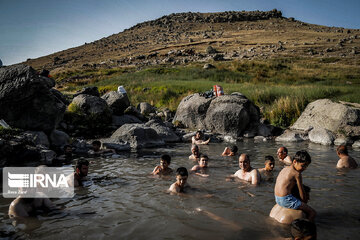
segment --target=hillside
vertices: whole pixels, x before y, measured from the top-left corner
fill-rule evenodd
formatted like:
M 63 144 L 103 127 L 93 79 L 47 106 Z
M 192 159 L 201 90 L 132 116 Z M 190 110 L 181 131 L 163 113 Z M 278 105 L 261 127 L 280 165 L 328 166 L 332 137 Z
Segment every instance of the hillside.
M 181 13 L 171 14 L 152 21 L 143 22 L 121 32 L 102 39 L 73 48 L 35 59 L 28 59 L 25 63 L 37 69 L 45 68 L 51 70 L 55 74 L 72 70 L 117 68 L 127 66 L 145 66 L 163 64 L 185 64 L 191 62 L 201 62 L 246 59 L 263 59 L 285 57 L 339 58 L 345 64 L 355 65 L 360 63 L 360 29 L 347 29 L 323 26 L 305 23 L 291 18 L 283 18 L 281 12 L 275 9 L 267 12 L 254 11 L 250 12 L 193 13 Z

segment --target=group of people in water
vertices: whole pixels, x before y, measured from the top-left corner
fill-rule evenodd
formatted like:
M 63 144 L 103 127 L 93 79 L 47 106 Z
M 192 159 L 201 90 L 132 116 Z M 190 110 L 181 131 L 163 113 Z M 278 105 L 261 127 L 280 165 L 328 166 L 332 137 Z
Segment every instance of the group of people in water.
M 274 190 L 275 200 L 276 204 L 270 212 L 270 216 L 279 222 L 284 223 L 291 224 L 291 231 L 298 234 L 292 239 L 316 239 L 316 228 L 314 221 L 317 212 L 307 204 L 309 197 L 310 187 L 303 185 L 302 172 L 305 171 L 311 162 L 311 158 L 308 152 L 304 150 L 298 151 L 292 159 L 288 154 L 287 147 L 280 147 L 277 152 L 278 161 L 285 166 L 279 173 L 277 177 Z M 239 165 L 240 169 L 225 179 L 229 181 L 237 179 L 256 185 L 272 173 L 275 166 L 275 159 L 271 156 L 265 156 L 265 164 L 264 168 L 256 169 L 251 166 L 250 156 L 244 153 L 239 155 Z M 43 207 L 50 209 L 57 209 L 49 199 L 30 199 L 18 197 L 10 204 L 9 211 L 9 216 L 12 218 L 25 217 L 29 216 L 37 209 Z M 208 144 L 210 139 L 205 140 L 202 132 L 198 131 L 192 139 L 191 155 L 188 158 L 198 162 L 190 169 L 190 173 L 203 177 L 210 177 L 207 172 L 209 159 L 207 155 L 200 153 L 199 145 Z M 179 167 L 175 172 L 176 180 L 168 189 L 169 192 L 179 194 L 185 194 L 190 187 L 187 183 L 189 172 L 185 167 Z M 68 178 L 74 187 L 82 186 L 82 182 L 88 174 L 89 161 L 81 157 L 76 163 L 74 173 Z M 342 145 L 338 147 L 336 152 L 339 158 L 336 168 L 357 168 L 358 164 L 353 158 L 349 156 L 346 146 Z M 171 158 L 169 155 L 165 154 L 160 157 L 160 165 L 156 166 L 152 172 L 153 175 L 171 175 L 174 171 L 170 168 Z M 238 151 L 237 145 L 225 148 L 221 155 L 224 156 L 236 156 Z M 101 142 L 93 142 L 93 154 L 111 152 L 115 151 L 106 149 L 100 149 Z M 64 151 L 64 158 L 70 157 L 71 152 L 66 145 Z

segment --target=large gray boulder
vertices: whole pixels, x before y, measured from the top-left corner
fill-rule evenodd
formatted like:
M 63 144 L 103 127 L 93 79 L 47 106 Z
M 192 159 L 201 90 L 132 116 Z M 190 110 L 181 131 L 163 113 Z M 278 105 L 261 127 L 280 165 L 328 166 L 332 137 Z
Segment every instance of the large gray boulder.
M 97 87 L 95 86 L 93 87 L 86 87 L 74 94 L 74 98 L 75 97 L 82 94 L 90 95 L 98 97 L 100 97 L 100 94 Z
M 167 143 L 175 142 L 179 142 L 180 140 L 179 136 L 176 135 L 174 131 L 165 125 L 162 121 L 156 120 L 150 120 L 144 125 L 147 127 L 149 127 L 155 130 L 160 137 Z
M 55 96 L 51 90 L 55 85 L 54 80 L 40 75 L 31 67 L 21 64 L 0 68 L 0 119 L 4 119 L 11 127 L 14 127 L 29 130 L 49 132 L 53 130 L 62 119 L 66 108 L 65 104 Z
M 282 142 L 300 142 L 306 140 L 308 140 L 308 137 L 304 134 L 286 129 L 283 134 L 275 138 L 275 141 Z
M 313 102 L 308 105 L 297 121 L 291 126 L 291 129 L 296 130 L 306 131 L 311 128 L 321 128 L 329 130 L 335 134 L 339 134 L 344 135 L 350 137 L 355 137 L 360 135 L 360 108 L 359 104 L 346 103 L 342 102 L 338 103 L 332 101 L 328 99 L 321 99 Z
M 149 115 L 151 113 L 155 113 L 156 111 L 154 107 L 150 104 L 146 102 L 141 102 L 137 107 L 137 108 L 140 112 L 141 114 L 145 115 Z
M 80 108 L 83 113 L 88 114 L 100 115 L 102 114 L 111 112 L 111 111 L 107 104 L 105 100 L 99 97 L 93 96 L 92 95 L 80 94 L 73 99 L 72 103 Z
M 182 99 L 177 109 L 173 122 L 176 126 L 180 123 L 187 128 L 202 129 L 206 128 L 204 120 L 209 106 L 213 98 L 207 98 L 203 97 L 196 93 L 197 94 L 190 95 Z
M 50 140 L 52 146 L 59 147 L 61 148 L 66 145 L 69 144 L 70 139 L 69 135 L 64 132 L 57 130 L 53 130 L 49 136 Z
M 119 128 L 115 131 L 107 142 L 110 143 L 126 142 L 130 143 L 131 148 L 136 149 L 162 146 L 166 143 L 164 141 L 153 128 L 147 127 L 143 124 L 125 124 Z
M 121 116 L 113 115 L 112 118 L 112 124 L 115 126 L 119 127 L 125 124 L 134 123 L 141 123 L 143 122 L 136 117 L 132 115 L 125 114 Z
M 115 91 L 110 91 L 102 96 L 101 98 L 105 100 L 115 115 L 120 115 L 124 114 L 124 111 L 130 106 L 130 102 L 128 98 L 127 94 L 121 94 Z
M 259 123 L 260 115 L 259 108 L 244 96 L 237 93 L 236 94 L 226 95 L 210 98 L 203 97 L 198 94 L 191 95 L 184 98 L 179 105 L 175 116 L 173 122 L 176 125 L 180 123 L 188 128 L 199 129 L 208 129 L 215 133 L 237 137 L 241 135 L 245 130 L 251 127 L 251 125 Z

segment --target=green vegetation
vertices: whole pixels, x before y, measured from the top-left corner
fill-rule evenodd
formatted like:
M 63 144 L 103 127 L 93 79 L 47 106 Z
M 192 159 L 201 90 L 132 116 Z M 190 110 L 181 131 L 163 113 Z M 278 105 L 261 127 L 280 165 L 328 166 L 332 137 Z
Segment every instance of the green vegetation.
M 1 126 L 0 127 L 0 137 L 2 138 L 6 138 L 10 136 L 16 135 L 22 132 L 21 130 L 17 129 L 9 128 L 5 128 Z
M 233 92 L 241 92 L 261 108 L 263 116 L 273 124 L 283 127 L 289 126 L 297 119 L 308 103 L 317 99 L 325 98 L 360 103 L 360 69 L 356 64 L 352 65 L 340 64 L 336 58 L 317 59 L 313 58 L 285 58 L 283 59 L 271 59 L 259 61 L 247 60 L 215 63 L 216 69 L 202 69 L 203 64 L 192 64 L 185 66 L 161 66 L 138 70 L 133 68 L 90 71 L 63 74 L 55 77 L 58 82 L 79 75 L 81 79 L 91 79 L 84 81 L 74 81 L 66 85 L 65 91 L 72 91 L 80 89 L 85 85 L 98 86 L 101 93 L 117 89 L 118 85 L 123 85 L 127 91 L 131 102 L 135 106 L 140 102 L 145 101 L 157 107 L 167 107 L 174 111 L 183 97 L 196 92 L 202 92 L 210 90 L 214 84 L 220 84 L 227 95 Z

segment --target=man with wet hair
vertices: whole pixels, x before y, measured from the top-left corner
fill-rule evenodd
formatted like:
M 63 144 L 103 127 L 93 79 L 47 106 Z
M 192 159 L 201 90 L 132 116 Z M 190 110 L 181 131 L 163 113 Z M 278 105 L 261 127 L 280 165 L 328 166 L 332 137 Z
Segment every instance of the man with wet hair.
M 316 240 L 317 238 L 317 232 L 315 223 L 310 221 L 306 219 L 295 219 L 291 224 L 291 233 L 292 239 L 297 240 Z
M 176 171 L 176 182 L 171 185 L 169 189 L 170 192 L 175 193 L 184 193 L 185 189 L 190 187 L 187 185 L 188 173 L 187 169 L 184 167 L 179 167 Z
M 292 164 L 292 160 L 290 156 L 288 154 L 288 149 L 285 147 L 280 147 L 277 151 L 278 160 L 286 165 L 290 165 Z
M 249 156 L 246 154 L 241 154 L 239 158 L 239 164 L 240 170 L 239 170 L 229 177 L 232 179 L 236 177 L 242 180 L 244 180 L 251 183 L 251 184 L 256 185 L 260 183 L 261 179 L 261 178 L 260 174 L 258 170 L 251 167 L 250 160 Z
M 200 156 L 199 146 L 195 144 L 193 144 L 191 148 L 191 150 L 192 154 L 189 157 L 190 160 L 199 160 Z
M 93 149 L 89 150 L 88 154 L 91 155 L 100 156 L 98 155 L 109 153 L 115 153 L 117 152 L 113 149 L 105 149 L 101 148 L 102 143 L 98 140 L 96 140 L 92 142 L 92 148 Z
M 356 161 L 350 156 L 349 156 L 347 148 L 345 145 L 340 145 L 339 147 L 338 145 L 336 152 L 339 158 L 340 158 L 337 163 L 337 168 L 349 168 L 354 169 L 358 167 L 358 165 Z
M 171 158 L 170 155 L 165 154 L 160 157 L 160 165 L 156 166 L 153 171 L 152 174 L 155 175 L 168 175 L 172 173 L 173 171 L 169 166 L 171 162 Z
M 71 174 L 67 177 L 67 179 L 69 186 L 73 186 L 75 187 L 82 186 L 82 182 L 86 176 L 87 176 L 88 172 L 89 161 L 85 159 L 79 159 L 76 164 L 75 168 L 75 172 Z
M 205 145 L 209 143 L 210 139 L 210 137 L 208 140 L 204 140 L 204 133 L 201 131 L 197 131 L 195 135 L 195 136 L 192 137 L 192 144 L 201 145 L 199 144 Z
M 207 174 L 208 164 L 209 159 L 207 155 L 201 154 L 199 159 L 198 161 L 198 165 L 193 166 L 190 172 L 202 177 L 208 177 L 209 175 Z

